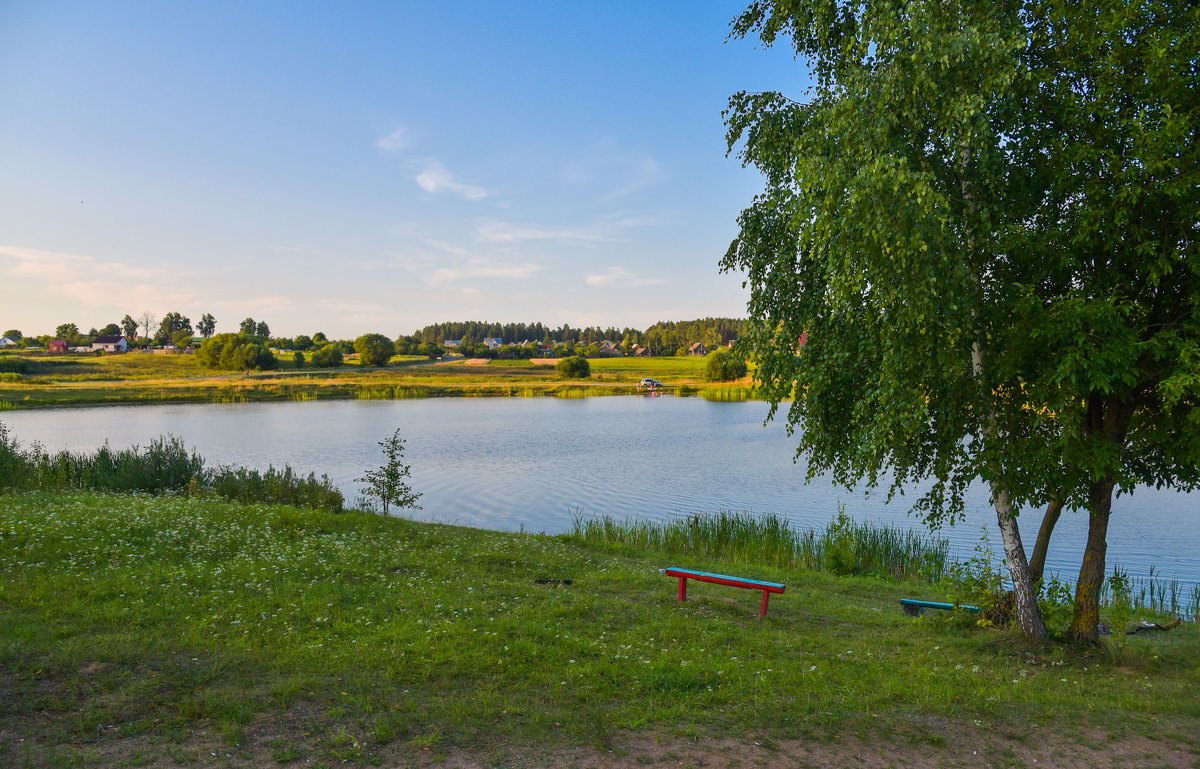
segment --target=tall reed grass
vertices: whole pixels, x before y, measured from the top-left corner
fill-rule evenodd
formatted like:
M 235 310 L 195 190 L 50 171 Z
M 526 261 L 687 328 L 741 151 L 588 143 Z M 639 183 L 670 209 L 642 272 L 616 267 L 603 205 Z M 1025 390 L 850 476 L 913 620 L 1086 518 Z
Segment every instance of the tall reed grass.
M 1110 576 L 1104 583 L 1101 590 L 1101 603 L 1111 607 L 1124 599 L 1135 609 L 1140 608 L 1159 614 L 1165 614 L 1200 622 L 1200 584 L 1185 584 L 1176 578 L 1166 579 L 1159 575 L 1153 565 L 1145 577 L 1130 576 L 1127 571 L 1119 565 L 1114 565 Z
M 114 450 L 106 443 L 94 452 L 48 452 L 38 444 L 23 449 L 9 434 L 6 426 L 0 423 L 0 489 L 92 490 L 118 492 L 176 493 L 198 495 L 212 494 L 241 502 L 265 502 L 306 506 L 341 513 L 345 499 L 327 476 L 301 475 L 285 465 L 281 471 L 271 467 L 265 472 L 234 466 L 205 467 L 205 460 L 194 451 L 189 452 L 181 440 L 174 436 L 163 436 L 152 441 L 144 448 L 137 446 Z
M 855 522 L 842 512 L 822 530 L 794 528 L 785 518 L 775 514 L 756 515 L 725 511 L 714 514 L 694 515 L 664 521 L 618 520 L 608 516 L 586 516 L 576 512 L 570 532 L 564 536 L 592 544 L 618 544 L 674 555 L 684 555 L 709 558 L 733 564 L 759 564 L 782 568 L 801 568 L 845 574 L 884 574 L 900 580 L 935 582 L 947 574 L 950 541 L 906 529 Z

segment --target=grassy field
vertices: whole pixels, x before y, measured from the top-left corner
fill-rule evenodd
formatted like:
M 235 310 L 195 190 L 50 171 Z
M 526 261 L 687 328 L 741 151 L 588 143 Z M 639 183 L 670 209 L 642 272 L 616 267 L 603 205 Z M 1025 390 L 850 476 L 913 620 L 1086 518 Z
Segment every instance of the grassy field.
M 1191 766 L 1200 756 L 1200 634 L 1194 622 L 1167 632 L 1114 636 L 1097 648 L 1029 647 L 1009 630 L 976 627 L 973 615 L 905 616 L 896 605 L 900 597 L 942 598 L 934 586 L 766 566 L 739 566 L 738 573 L 788 584 L 760 621 L 757 593 L 712 585 L 693 586 L 687 604 L 675 603 L 675 583 L 657 572 L 668 564 L 718 572 L 731 568 L 719 560 L 662 554 L 628 545 L 591 545 L 578 538 L 492 532 L 351 513 L 337 515 L 281 506 L 235 504 L 216 499 L 28 492 L 0 497 L 0 766 L 223 766 L 450 765 L 455 766 L 806 765 L 782 759 L 803 748 L 817 766 L 1020 766 L 1070 756 L 1089 766 Z
M 281 357 L 279 371 L 248 374 L 214 371 L 200 367 L 193 356 L 134 353 L 123 355 L 20 358 L 6 354 L 2 362 L 23 361 L 24 372 L 0 373 L 0 410 L 51 406 L 143 402 L 231 402 L 265 400 L 309 400 L 333 398 L 393 399 L 448 396 L 579 397 L 635 393 L 638 380 L 648 376 L 661 380 L 675 393 L 741 400 L 750 396 L 749 381 L 716 385 L 703 382 L 703 357 L 595 359 L 589 379 L 560 380 L 552 361 L 493 361 L 484 366 L 461 361 L 434 364 L 410 357 L 396 357 L 388 367 L 360 368 L 356 365 L 330 370 L 296 369 L 289 358 Z

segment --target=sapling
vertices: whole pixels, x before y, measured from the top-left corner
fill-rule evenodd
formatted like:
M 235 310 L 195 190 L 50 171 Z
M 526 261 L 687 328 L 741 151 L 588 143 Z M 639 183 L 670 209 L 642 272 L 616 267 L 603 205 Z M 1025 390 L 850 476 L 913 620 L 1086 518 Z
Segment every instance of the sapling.
M 379 442 L 387 461 L 378 467 L 367 470 L 363 477 L 354 479 L 357 482 L 366 484 L 361 493 L 360 505 L 369 510 L 375 510 L 377 502 L 383 515 L 388 515 L 391 507 L 421 509 L 417 502 L 421 494 L 413 491 L 406 481 L 410 476 L 410 467 L 402 462 L 405 441 L 400 436 L 400 431 L 398 427 L 391 437 Z

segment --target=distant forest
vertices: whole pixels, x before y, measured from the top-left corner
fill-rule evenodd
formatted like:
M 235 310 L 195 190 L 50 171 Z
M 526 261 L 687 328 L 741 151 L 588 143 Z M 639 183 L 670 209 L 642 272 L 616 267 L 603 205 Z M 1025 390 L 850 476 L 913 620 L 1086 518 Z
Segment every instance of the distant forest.
M 643 331 L 631 328 L 572 327 L 566 324 L 556 328 L 539 323 L 495 323 L 471 321 L 439 323 L 424 327 L 407 338 L 419 343 L 443 344 L 447 340 L 463 340 L 465 346 L 479 345 L 485 338 L 500 338 L 503 345 L 515 345 L 527 341 L 553 346 L 573 342 L 579 345 L 589 345 L 607 341 L 645 347 L 654 355 L 672 355 L 698 341 L 711 348 L 723 345 L 740 337 L 743 333 L 744 321 L 740 319 L 722 318 L 705 318 L 699 320 L 675 322 L 659 322 Z

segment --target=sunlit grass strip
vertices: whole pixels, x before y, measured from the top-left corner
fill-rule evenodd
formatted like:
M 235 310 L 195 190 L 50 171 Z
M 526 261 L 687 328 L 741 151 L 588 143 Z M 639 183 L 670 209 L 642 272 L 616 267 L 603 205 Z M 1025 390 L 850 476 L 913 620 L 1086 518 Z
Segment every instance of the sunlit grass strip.
M 837 573 L 886 574 L 897 579 L 935 582 L 944 576 L 949 558 L 950 541 L 906 529 L 855 522 L 843 516 L 830 522 L 823 531 L 797 529 L 777 514 L 756 515 L 725 511 L 714 514 L 694 515 L 664 521 L 618 520 L 610 516 L 586 516 L 576 513 L 568 537 L 591 544 L 622 545 L 674 555 L 682 555 L 719 560 L 727 563 L 831 571 Z

